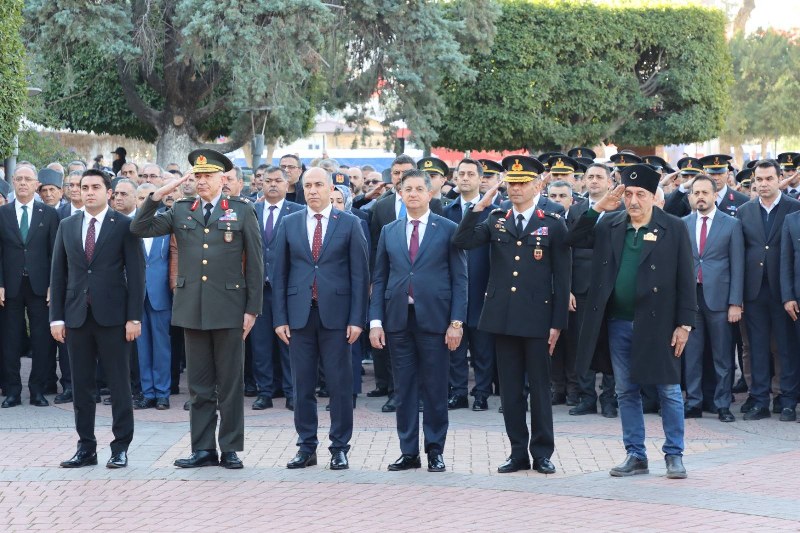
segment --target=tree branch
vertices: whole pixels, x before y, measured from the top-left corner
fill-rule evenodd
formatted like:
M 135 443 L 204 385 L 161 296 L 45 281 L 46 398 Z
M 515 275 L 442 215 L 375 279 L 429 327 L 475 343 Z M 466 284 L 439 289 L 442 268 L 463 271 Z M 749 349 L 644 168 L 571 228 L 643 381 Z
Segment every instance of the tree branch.
M 124 61 L 119 57 L 117 60 L 117 71 L 120 82 L 127 104 L 137 117 L 144 122 L 156 128 L 160 113 L 145 103 L 136 91 L 134 82 L 126 70 Z
M 195 122 L 201 122 L 207 119 L 215 113 L 223 108 L 227 103 L 227 97 L 221 97 L 201 108 L 197 109 L 192 115 Z
M 139 72 L 143 79 L 156 91 L 163 97 L 165 97 L 165 88 L 163 80 L 158 76 L 156 75 L 155 70 L 151 70 L 148 72 L 141 63 L 139 66 Z

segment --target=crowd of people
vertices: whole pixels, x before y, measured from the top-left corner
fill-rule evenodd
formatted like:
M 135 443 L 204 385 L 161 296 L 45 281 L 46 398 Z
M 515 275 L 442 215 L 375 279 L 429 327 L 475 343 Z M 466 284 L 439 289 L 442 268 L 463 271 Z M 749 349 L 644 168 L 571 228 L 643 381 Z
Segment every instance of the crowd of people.
M 567 404 L 573 416 L 597 414 L 621 420 L 627 459 L 609 472 L 613 477 L 648 473 L 643 414 L 661 413 L 668 478 L 687 477 L 682 461 L 684 420 L 712 412 L 722 422 L 734 422 L 734 393 L 749 393 L 739 409 L 744 420 L 753 421 L 779 414 L 781 421 L 795 421 L 800 385 L 797 318 L 800 287 L 800 152 L 752 162 L 738 172 L 727 154 L 682 158 L 673 169 L 663 158 L 622 151 L 602 163 L 588 147 L 533 156 L 511 155 L 501 161 L 462 159 L 453 169 L 436 157 L 397 156 L 386 173 L 368 166 L 349 167 L 327 158 L 305 163 L 292 154 L 255 168 L 248 184 L 242 169 L 214 150 L 196 150 L 189 155 L 190 168 L 128 162 L 124 148 L 116 149 L 112 165 L 54 162 L 41 169 L 20 161 L 9 181 L 0 181 L 0 299 L 3 409 L 22 403 L 21 356 L 30 355 L 29 402 L 37 407 L 74 401 L 78 452 L 63 467 L 96 465 L 95 403 L 110 403 L 114 419 L 109 468 L 126 467 L 136 409 L 168 409 L 186 369 L 192 437 L 191 455 L 174 463 L 185 468 L 214 465 L 240 469 L 244 437 L 244 397 L 253 397 L 253 410 L 271 409 L 279 397 L 294 414 L 299 449 L 287 468 L 317 465 L 318 397 L 329 397 L 331 469 L 346 469 L 364 360 L 373 362 L 376 386 L 366 396 L 386 398 L 380 410 L 395 414 L 401 454 L 389 471 L 421 468 L 419 412 L 428 471 L 441 471 L 450 409 L 488 410 L 488 398 L 498 393 L 512 453 L 497 469 L 499 473 L 533 468 L 542 473 L 555 473 L 552 405 Z

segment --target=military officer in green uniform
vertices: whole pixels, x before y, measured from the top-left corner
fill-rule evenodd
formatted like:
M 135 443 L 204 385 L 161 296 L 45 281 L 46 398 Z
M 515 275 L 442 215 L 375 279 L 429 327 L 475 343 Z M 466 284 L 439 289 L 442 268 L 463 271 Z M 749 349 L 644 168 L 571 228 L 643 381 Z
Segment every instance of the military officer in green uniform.
M 262 308 L 264 269 L 261 237 L 254 209 L 248 200 L 223 194 L 223 173 L 232 169 L 232 163 L 225 155 L 212 150 L 195 150 L 188 155 L 193 172 L 153 192 L 138 211 L 130 229 L 136 236 L 149 237 L 173 233 L 177 240 L 179 260 L 178 273 L 173 305 L 172 324 L 184 328 L 188 382 L 191 403 L 190 418 L 192 453 L 188 458 L 175 461 L 175 466 L 186 468 L 220 465 L 227 468 L 242 468 L 242 463 L 235 452 L 243 450 L 244 439 L 243 398 L 243 343 Z M 192 173 L 196 178 L 198 196 L 177 200 L 171 210 L 157 214 L 161 199 L 181 186 Z M 216 445 L 217 399 L 220 413 L 219 444 L 221 455 L 217 455 Z

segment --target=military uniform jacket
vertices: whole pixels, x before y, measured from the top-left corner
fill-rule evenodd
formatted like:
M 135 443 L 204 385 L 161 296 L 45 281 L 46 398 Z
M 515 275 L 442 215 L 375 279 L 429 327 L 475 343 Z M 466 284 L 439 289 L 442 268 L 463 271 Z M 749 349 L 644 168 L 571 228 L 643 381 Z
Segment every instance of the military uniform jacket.
M 156 214 L 160 204 L 148 198 L 139 210 L 131 226 L 131 232 L 142 237 L 153 237 L 170 233 L 175 233 L 178 249 L 178 271 L 173 304 L 172 325 L 199 330 L 242 328 L 244 313 L 259 315 L 262 309 L 264 269 L 261 233 L 252 204 L 239 198 L 222 195 L 211 213 L 208 224 L 204 223 L 202 203 L 194 198 L 187 198 L 176 201 L 172 209 Z
M 468 209 L 451 241 L 459 248 L 472 249 L 490 243 L 490 269 L 484 304 L 478 325 L 479 329 L 496 334 L 535 338 L 548 338 L 551 328 L 562 330 L 567 328 L 571 271 L 570 250 L 565 241 L 566 226 L 562 216 L 536 209 L 522 235 L 518 235 L 511 210 L 494 209 L 483 222 L 479 222 L 481 214 Z
M 639 384 L 675 384 L 681 381 L 681 359 L 674 356 L 674 350 L 670 345 L 674 328 L 683 325 L 694 326 L 697 311 L 694 266 L 689 235 L 683 221 L 654 206 L 642 248 L 637 271 L 633 337 L 631 347 L 631 373 L 633 382 Z M 582 216 L 570 230 L 568 237 L 569 243 L 575 247 L 593 248 L 591 279 L 587 300 L 585 318 L 579 334 L 576 368 L 579 374 L 584 373 L 590 368 L 607 372 L 611 362 L 604 360 L 593 361 L 598 338 L 606 323 L 606 308 L 611 299 L 620 265 L 628 222 L 628 212 L 606 213 L 598 222 L 596 218 Z

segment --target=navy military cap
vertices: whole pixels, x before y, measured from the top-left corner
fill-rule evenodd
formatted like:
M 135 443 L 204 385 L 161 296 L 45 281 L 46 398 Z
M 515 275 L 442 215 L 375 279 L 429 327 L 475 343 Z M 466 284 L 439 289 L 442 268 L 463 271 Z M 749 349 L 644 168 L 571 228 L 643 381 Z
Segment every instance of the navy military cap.
M 642 160 L 645 164 L 649 164 L 658 170 L 665 169 L 669 166 L 667 162 L 662 158 L 658 156 L 654 155 L 646 155 L 642 156 Z
M 709 174 L 720 174 L 728 172 L 728 161 L 732 160 L 731 156 L 720 154 L 714 154 L 700 158 L 700 162 L 705 172 Z
M 751 169 L 754 168 L 759 161 L 758 159 L 754 159 L 747 162 L 745 166 L 747 169 Z
M 574 159 L 584 158 L 588 158 L 593 160 L 597 157 L 596 153 L 592 150 L 588 148 L 582 147 L 577 147 L 569 150 L 567 153 L 568 156 Z
M 195 173 L 227 172 L 233 169 L 233 163 L 223 154 L 214 150 L 208 149 L 199 149 L 191 152 L 188 157 L 188 161 L 192 166 L 192 171 Z
M 777 160 L 782 170 L 795 170 L 800 164 L 800 153 L 794 152 L 785 152 L 777 155 Z
M 700 159 L 692 157 L 684 157 L 677 162 L 677 166 L 683 175 L 695 175 L 699 174 L 703 172 L 703 168 Z
M 621 175 L 621 183 L 627 187 L 640 187 L 654 194 L 657 191 L 661 176 L 652 166 L 645 164 L 634 164 L 625 167 L 620 171 Z
M 584 170 L 594 163 L 594 160 L 586 157 L 578 157 L 580 158 L 575 158 L 575 160 L 578 164 L 583 166 Z
M 746 180 L 751 180 L 753 172 L 753 168 L 745 168 L 736 174 L 735 178 L 738 183 L 742 183 Z
M 551 157 L 557 156 L 564 157 L 568 157 L 567 155 L 560 152 L 546 152 L 539 155 L 536 159 L 541 162 L 545 169 L 545 170 L 549 170 L 549 161 Z
M 60 188 L 63 186 L 63 175 L 59 172 L 55 170 L 47 168 L 44 168 L 38 171 L 38 180 L 41 186 L 51 185 Z
M 532 181 L 541 174 L 545 172 L 544 165 L 537 159 L 533 157 L 520 155 L 506 156 L 501 162 L 506 171 L 506 175 L 504 181 L 512 183 L 518 183 Z
M 613 155 L 609 158 L 612 163 L 619 169 L 624 168 L 631 165 L 643 163 L 642 159 L 638 156 L 632 153 L 626 153 L 620 152 Z
M 334 186 L 338 186 L 340 185 L 350 187 L 350 175 L 337 171 L 332 173 L 332 181 Z
M 435 157 L 427 157 L 420 159 L 417 163 L 417 169 L 425 171 L 429 173 L 437 173 L 443 176 L 447 176 L 449 172 L 449 166 L 442 160 Z
M 493 175 L 502 174 L 505 170 L 501 164 L 492 160 L 486 159 L 478 159 L 482 166 L 484 175 Z
M 569 174 L 574 173 L 577 163 L 574 159 L 568 156 L 555 155 L 550 157 L 547 165 L 551 174 Z

